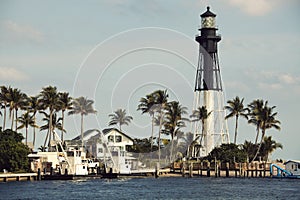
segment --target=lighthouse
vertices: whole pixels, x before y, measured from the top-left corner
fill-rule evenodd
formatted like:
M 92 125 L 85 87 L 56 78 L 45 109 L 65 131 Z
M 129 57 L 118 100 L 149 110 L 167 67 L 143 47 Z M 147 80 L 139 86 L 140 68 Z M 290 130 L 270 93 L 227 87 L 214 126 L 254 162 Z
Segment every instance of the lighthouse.
M 207 11 L 200 15 L 201 19 L 201 27 L 198 34 L 195 39 L 199 44 L 199 53 L 194 92 L 194 100 L 193 109 L 195 110 L 203 106 L 207 109 L 208 117 L 204 120 L 203 127 L 202 126 L 201 120 L 194 122 L 192 130 L 194 138 L 199 143 L 194 146 L 193 157 L 202 157 L 208 155 L 212 149 L 224 143 L 229 143 L 229 136 L 227 124 L 225 119 L 224 96 L 219 62 L 218 53 L 218 44 L 221 40 L 221 36 L 217 32 L 218 29 L 216 25 L 216 14 L 210 11 L 210 7 L 207 7 Z

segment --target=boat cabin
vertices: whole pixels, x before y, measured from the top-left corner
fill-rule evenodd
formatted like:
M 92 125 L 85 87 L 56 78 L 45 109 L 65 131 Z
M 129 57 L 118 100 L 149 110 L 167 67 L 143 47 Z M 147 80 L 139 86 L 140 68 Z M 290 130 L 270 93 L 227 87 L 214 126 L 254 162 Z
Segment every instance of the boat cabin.
M 284 163 L 285 165 L 285 169 L 290 172 L 295 176 L 300 176 L 300 161 L 296 160 L 290 160 Z

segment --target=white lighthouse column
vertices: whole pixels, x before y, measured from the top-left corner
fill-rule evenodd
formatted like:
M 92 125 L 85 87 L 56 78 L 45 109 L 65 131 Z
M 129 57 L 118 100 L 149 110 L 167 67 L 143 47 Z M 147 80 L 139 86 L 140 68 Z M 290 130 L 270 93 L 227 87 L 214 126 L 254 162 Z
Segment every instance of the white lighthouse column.
M 206 106 L 207 112 L 207 113 L 211 113 L 205 121 L 204 126 L 204 152 L 202 152 L 206 155 L 208 155 L 213 148 L 214 146 L 214 111 L 214 91 L 210 90 L 206 90 L 208 91 L 203 91 L 204 93 L 204 106 Z

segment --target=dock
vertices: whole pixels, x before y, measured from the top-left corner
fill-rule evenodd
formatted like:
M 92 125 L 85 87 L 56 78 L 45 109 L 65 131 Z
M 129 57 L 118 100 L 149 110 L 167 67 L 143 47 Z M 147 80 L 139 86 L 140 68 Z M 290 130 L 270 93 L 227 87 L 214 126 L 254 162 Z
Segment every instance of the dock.
M 17 181 L 28 181 L 37 180 L 38 178 L 38 174 L 36 173 L 2 173 L 4 174 L 0 174 L 0 182 Z

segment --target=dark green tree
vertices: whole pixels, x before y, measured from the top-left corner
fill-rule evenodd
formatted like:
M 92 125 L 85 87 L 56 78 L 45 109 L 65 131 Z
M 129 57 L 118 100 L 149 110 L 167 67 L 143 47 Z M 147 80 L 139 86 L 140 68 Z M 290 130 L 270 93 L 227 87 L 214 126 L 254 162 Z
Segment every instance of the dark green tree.
M 28 172 L 29 170 L 29 166 L 28 155 L 30 152 L 28 148 L 25 144 L 21 143 L 24 138 L 21 134 L 16 132 L 9 129 L 8 129 L 4 131 L 0 130 L 0 171 L 4 171 L 2 170 L 5 169 L 11 172 L 18 172 L 23 171 Z
M 219 147 L 214 148 L 205 159 L 209 160 L 211 161 L 215 159 L 219 160 L 224 163 L 224 162 L 228 162 L 232 163 L 237 162 L 245 162 L 247 158 L 247 156 L 246 152 L 237 145 L 233 143 L 229 144 L 223 144 Z

